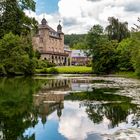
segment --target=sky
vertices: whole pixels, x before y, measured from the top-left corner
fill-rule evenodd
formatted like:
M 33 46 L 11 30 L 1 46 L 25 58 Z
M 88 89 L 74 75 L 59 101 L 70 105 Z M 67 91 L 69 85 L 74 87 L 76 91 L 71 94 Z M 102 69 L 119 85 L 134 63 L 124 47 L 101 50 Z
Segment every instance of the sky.
M 52 26 L 55 30 L 60 20 L 63 27 L 63 32 L 66 34 L 70 34 L 74 33 L 79 34 L 87 33 L 93 25 L 98 24 L 103 25 L 101 26 L 106 27 L 108 24 L 108 17 L 112 17 L 113 16 L 123 22 L 127 21 L 129 25 L 129 28 L 134 27 L 134 24 L 137 24 L 137 18 L 140 17 L 140 0 L 35 0 L 36 2 L 36 12 L 29 11 L 25 11 L 27 15 L 31 17 L 34 17 L 38 20 L 39 24 L 44 16 L 48 22 L 48 25 Z

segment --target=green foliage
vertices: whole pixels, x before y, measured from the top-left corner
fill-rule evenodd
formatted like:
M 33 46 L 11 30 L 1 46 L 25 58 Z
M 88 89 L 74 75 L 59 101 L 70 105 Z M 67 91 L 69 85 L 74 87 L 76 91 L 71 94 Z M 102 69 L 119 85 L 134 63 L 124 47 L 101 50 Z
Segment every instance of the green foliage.
M 106 28 L 105 33 L 103 27 L 99 25 L 94 25 L 90 30 L 87 35 L 83 35 L 83 38 L 80 39 L 80 35 L 79 34 L 79 39 L 77 39 L 78 35 L 70 35 L 65 37 L 65 42 L 68 44 L 72 43 L 73 48 L 78 49 L 83 49 L 86 53 L 88 56 L 92 56 L 92 66 L 94 73 L 99 74 L 108 74 L 117 71 L 135 71 L 137 75 L 139 75 L 140 77 L 140 61 L 139 63 L 140 57 L 140 38 L 139 25 L 135 25 L 137 29 L 136 32 L 132 32 L 130 37 L 130 33 L 128 29 L 128 23 L 126 22 L 121 22 L 113 17 L 109 17 L 109 24 Z M 139 17 L 138 20 L 140 22 Z
M 132 41 L 133 45 L 134 48 L 132 52 L 132 56 L 131 60 L 134 68 L 137 75 L 138 76 L 140 77 L 140 32 L 139 32 L 137 37 L 139 38 L 133 38 L 133 43 Z
M 0 76 L 2 76 L 6 75 L 6 72 L 4 67 L 1 63 L 0 66 Z
M 94 25 L 89 32 L 86 37 L 87 49 L 89 53 L 92 57 L 92 65 L 94 73 L 99 74 L 103 74 L 112 72 L 116 70 L 116 52 L 115 48 L 117 45 L 118 44 L 114 41 L 111 41 L 107 40 L 107 39 L 103 34 L 103 28 L 99 25 Z
M 135 61 L 133 65 L 135 70 L 136 75 L 139 77 L 140 77 L 140 49 L 137 56 L 136 56 L 134 61 Z
M 28 77 L 24 78 L 20 77 L 15 77 L 17 78 L 0 78 L 0 107 L 0 122 L 1 132 L 2 132 L 4 136 L 4 140 L 10 140 L 23 139 L 23 135 L 22 135 L 27 128 L 30 127 L 34 127 L 37 122 L 38 122 L 37 118 L 38 118 L 36 109 L 35 108 L 33 105 L 33 94 L 39 91 L 44 81 L 42 80 L 36 80 L 32 78 Z
M 117 49 L 118 57 L 118 67 L 120 71 L 135 71 L 136 74 L 139 78 L 140 76 L 140 60 L 139 62 L 140 58 L 140 32 L 134 32 L 136 33 L 132 33 L 131 38 L 129 38 L 122 40 L 119 44 Z
M 6 0 L 1 2 L 0 3 L 0 7 L 2 7 L 0 19 L 0 38 L 1 38 L 6 34 L 10 32 L 12 32 L 14 34 L 22 35 L 26 35 L 30 33 L 31 33 L 31 27 L 36 33 L 38 22 L 34 19 L 36 18 L 30 18 L 26 16 L 23 10 L 26 9 L 35 11 L 35 2 L 32 0 L 19 0 L 21 1 L 13 0 Z
M 82 49 L 82 50 L 86 49 L 86 43 L 84 41 L 80 41 L 82 42 L 79 42 L 75 44 L 74 44 L 72 48 L 80 50 Z
M 41 69 L 36 69 L 36 73 L 41 74 L 48 74 L 48 72 L 47 68 L 43 68 Z
M 118 58 L 118 69 L 121 71 L 132 71 L 134 70 L 133 67 L 131 60 L 132 56 L 132 52 L 134 48 L 133 45 L 132 39 L 128 38 L 123 40 L 119 43 L 119 44 L 117 48 Z
M 0 18 L 0 62 L 3 66 L 3 68 L 1 68 L 1 72 L 5 70 L 7 74 L 15 74 L 18 72 L 26 74 L 32 74 L 35 72 L 36 64 L 36 60 L 34 57 L 34 52 L 32 46 L 31 38 L 29 37 L 31 33 L 31 28 L 33 32 L 36 32 L 37 30 L 38 23 L 34 18 L 30 18 L 26 16 L 23 10 L 26 10 L 24 9 L 35 11 L 35 2 L 32 0 L 18 0 L 20 1 L 14 0 L 5 0 L 0 2 L 1 13 Z
M 37 62 L 37 67 L 35 68 L 40 69 L 47 68 L 48 66 L 48 61 L 42 60 L 40 58 Z
M 39 59 L 41 58 L 41 54 L 37 49 L 35 52 L 35 56 L 38 60 Z
M 106 32 L 107 30 L 109 40 L 118 40 L 118 42 L 119 42 L 124 39 L 130 37 L 130 33 L 128 29 L 128 23 L 126 22 L 121 22 L 117 19 L 114 18 L 114 17 L 110 17 L 108 18 L 109 24 L 106 28 Z
M 90 30 L 86 36 L 86 45 L 85 45 L 87 50 L 88 50 L 90 56 L 91 54 L 94 58 L 94 54 L 93 54 L 95 50 L 99 45 L 100 42 L 102 38 L 103 31 L 103 27 L 99 25 L 94 25 Z
M 130 101 L 131 99 L 127 97 L 123 96 L 121 96 L 113 94 L 114 93 L 120 89 L 117 88 L 102 88 L 98 89 L 93 89 L 93 91 L 89 92 L 85 92 L 71 93 L 67 96 L 64 98 L 67 100 L 77 100 L 84 101 L 82 100 L 94 101 L 92 100 L 99 101 Z
M 95 49 L 93 59 L 93 67 L 94 73 L 99 74 L 108 74 L 113 72 L 116 71 L 117 68 L 116 67 L 117 60 L 116 59 L 116 51 L 113 45 L 112 46 L 112 42 L 106 40 L 106 43 L 104 40 L 102 44 Z
M 35 68 L 40 69 L 47 68 L 56 66 L 56 64 L 48 62 L 47 60 L 43 60 L 39 59 L 38 61 L 37 59 L 37 67 Z
M 17 36 L 19 35 L 14 35 L 11 33 L 7 34 L 0 40 L 0 62 L 3 66 L 8 74 L 15 74 L 17 72 L 21 72 L 25 74 L 33 74 L 35 70 L 36 64 L 35 58 L 34 57 L 34 53 L 32 48 L 31 41 L 27 39 Z
M 85 38 L 85 34 L 72 34 L 70 35 L 65 35 L 64 40 L 64 44 L 68 45 L 72 48 L 75 48 L 75 45 L 80 42 L 84 42 L 83 41 Z
M 35 6 L 36 2 L 35 4 L 34 0 L 19 0 L 19 5 L 22 9 L 23 11 L 25 9 L 35 11 Z
M 31 59 L 27 57 L 26 59 L 27 60 L 23 62 L 25 66 L 24 69 L 21 69 L 24 74 L 27 75 L 33 75 L 35 73 L 36 65 L 36 59 L 34 58 Z
M 53 67 L 49 69 L 48 68 L 48 73 L 51 74 L 58 74 L 59 73 L 57 69 Z
M 86 43 L 88 48 L 87 49 L 91 50 L 88 52 L 92 53 L 96 47 L 98 47 L 99 44 L 102 38 L 103 31 L 103 27 L 99 25 L 94 25 L 90 30 L 87 35 L 86 38 Z
M 53 67 L 57 66 L 56 65 L 55 63 L 48 62 L 48 68 Z

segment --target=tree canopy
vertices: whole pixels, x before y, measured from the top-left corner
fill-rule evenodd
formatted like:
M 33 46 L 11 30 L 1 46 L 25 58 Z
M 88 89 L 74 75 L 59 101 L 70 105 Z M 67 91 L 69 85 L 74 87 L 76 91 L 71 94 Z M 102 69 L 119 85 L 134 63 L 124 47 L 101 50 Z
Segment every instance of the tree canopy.
M 0 16 L 0 75 L 11 74 L 21 73 L 28 74 L 33 74 L 35 70 L 36 64 L 35 52 L 33 51 L 31 35 L 32 31 L 37 31 L 38 23 L 34 18 L 29 18 L 29 17 L 25 15 L 24 11 L 25 9 L 35 11 L 35 4 L 34 0 L 1 0 L 0 3 L 0 11 L 1 9 Z
M 136 26 L 136 30 L 132 30 L 135 32 L 130 32 L 128 29 L 128 23 L 126 22 L 121 22 L 117 19 L 113 17 L 109 17 L 109 24 L 104 30 L 102 26 L 100 25 L 95 25 L 91 28 L 83 41 L 79 42 L 75 45 L 75 49 L 77 47 L 85 50 L 88 55 L 92 56 L 92 64 L 93 72 L 97 74 L 106 74 L 118 71 L 135 71 L 135 72 L 139 77 L 140 75 L 140 38 L 139 25 Z M 138 21 L 140 22 L 140 20 L 138 17 Z
M 87 35 L 86 38 L 87 49 L 90 54 L 92 57 L 92 65 L 94 73 L 98 74 L 109 73 L 115 69 L 116 68 L 115 65 L 116 60 L 115 57 L 115 47 L 114 47 L 112 42 L 107 39 L 103 32 L 103 27 L 99 25 L 94 25 L 90 30 Z
M 31 45 L 30 39 L 26 38 L 20 37 L 11 33 L 7 34 L 0 40 L 0 65 L 1 69 L 0 74 L 16 74 L 18 72 L 26 74 L 33 74 L 35 70 L 35 63 L 34 53 L 32 47 L 32 43 Z
M 64 42 L 65 44 L 70 46 L 71 48 L 75 48 L 76 46 L 79 42 L 83 42 L 84 38 L 85 38 L 85 34 L 72 34 L 70 35 L 65 35 Z
M 26 16 L 23 10 L 27 9 L 30 10 L 35 11 L 35 2 L 32 0 L 4 0 L 0 2 L 0 7 L 1 11 L 0 16 L 0 38 L 1 38 L 6 34 L 10 32 L 14 33 L 15 34 L 22 35 L 26 35 L 30 32 L 32 28 L 36 29 L 37 27 L 37 22 L 34 18 L 30 18 Z
M 113 17 L 110 17 L 108 18 L 109 24 L 106 28 L 106 29 L 108 36 L 109 40 L 118 40 L 119 42 L 124 39 L 130 36 L 130 33 L 128 29 L 128 23 L 126 22 L 121 22 L 117 19 Z

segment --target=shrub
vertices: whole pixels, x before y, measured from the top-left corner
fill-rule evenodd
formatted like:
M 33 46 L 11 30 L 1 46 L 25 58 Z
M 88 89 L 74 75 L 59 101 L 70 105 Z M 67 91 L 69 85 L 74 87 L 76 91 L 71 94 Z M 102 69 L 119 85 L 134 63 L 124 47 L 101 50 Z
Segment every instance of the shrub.
M 37 60 L 37 67 L 35 68 L 40 69 L 47 68 L 48 66 L 48 62 L 44 60 Z
M 48 62 L 48 68 L 53 67 L 57 66 L 56 65 L 55 63 Z
M 5 69 L 3 65 L 0 65 L 0 76 L 2 76 L 6 75 L 6 73 Z
M 46 60 L 38 60 L 37 63 L 37 67 L 35 68 L 40 69 L 53 67 L 57 66 L 53 63 L 51 63 Z
M 50 74 L 58 74 L 59 73 L 57 69 L 53 67 L 49 69 L 48 72 Z

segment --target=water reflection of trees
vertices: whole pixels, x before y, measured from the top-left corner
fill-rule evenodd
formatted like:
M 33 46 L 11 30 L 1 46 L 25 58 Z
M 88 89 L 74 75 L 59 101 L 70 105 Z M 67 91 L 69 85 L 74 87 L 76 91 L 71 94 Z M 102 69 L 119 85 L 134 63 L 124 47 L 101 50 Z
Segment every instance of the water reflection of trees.
M 126 119 L 128 115 L 134 112 L 135 112 L 136 106 L 136 105 L 124 102 L 122 103 L 111 103 L 99 104 L 93 105 L 95 104 L 86 104 L 86 111 L 90 119 L 95 123 L 100 123 L 103 119 L 104 115 L 107 119 L 111 120 L 109 121 L 111 122 L 109 127 L 112 128 L 116 126 L 118 126 L 118 124 L 122 122 L 126 122 L 127 124 L 127 120 Z
M 98 124 L 102 122 L 104 117 L 105 117 L 110 120 L 110 125 L 107 127 L 112 128 L 119 125 L 118 124 L 122 122 L 126 122 L 127 124 L 127 116 L 133 113 L 135 116 L 133 119 L 132 124 L 138 124 L 138 121 L 140 121 L 139 115 L 138 115 L 140 111 L 136 104 L 131 104 L 131 98 L 126 97 L 124 96 L 120 96 L 113 93 L 120 89 L 111 88 L 103 88 L 99 89 L 93 89 L 93 91 L 91 92 L 86 92 L 72 93 L 65 97 L 66 100 L 71 100 L 73 101 L 78 100 L 82 101 L 80 105 L 80 107 L 82 106 L 86 107 L 86 112 L 88 115 L 88 116 L 93 122 Z
M 41 83 L 42 85 L 41 81 L 32 79 L 33 78 L 3 78 L 5 79 L 0 79 L 0 125 L 1 139 L 4 140 L 14 140 L 18 139 L 21 140 L 25 138 L 22 135 L 25 129 L 29 127 L 34 127 L 37 122 L 37 114 L 32 104 L 32 94 L 40 89 Z M 25 140 L 34 139 L 32 135 L 32 137 Z

